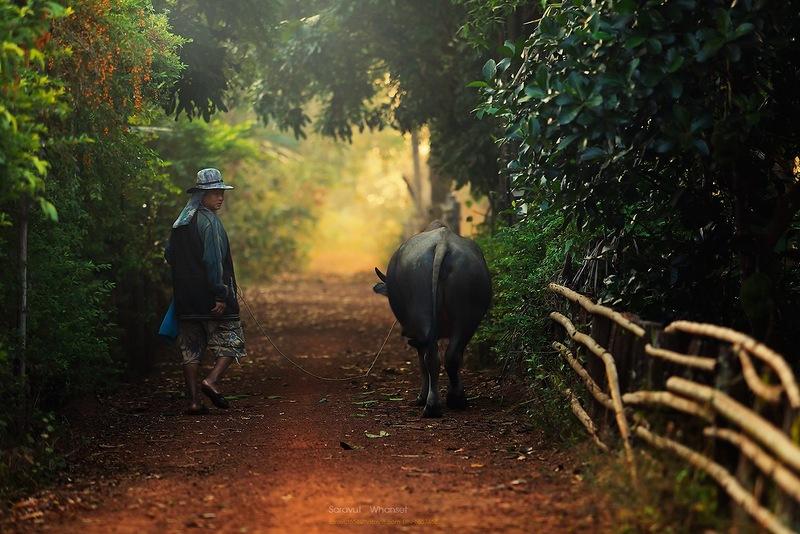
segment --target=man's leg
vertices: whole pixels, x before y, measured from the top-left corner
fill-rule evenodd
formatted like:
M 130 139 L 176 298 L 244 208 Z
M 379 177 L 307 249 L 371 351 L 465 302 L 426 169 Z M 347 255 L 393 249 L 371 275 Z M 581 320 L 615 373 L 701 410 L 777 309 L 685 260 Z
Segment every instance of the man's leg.
M 204 329 L 197 321 L 180 321 L 178 343 L 183 365 L 183 372 L 185 381 L 187 400 L 188 400 L 187 413 L 192 414 L 199 414 L 208 410 L 201 402 L 199 395 L 198 382 L 200 362 L 200 355 L 206 343 Z
M 219 384 L 225 372 L 234 360 L 243 358 L 246 354 L 245 349 L 243 332 L 240 320 L 222 321 L 208 324 L 208 351 L 217 358 L 214 367 L 207 377 L 202 381 L 202 390 L 218 408 L 228 408 L 228 403 L 220 393 Z
M 229 366 L 230 366 L 234 359 L 233 357 L 223 356 L 218 357 L 214 366 L 208 375 L 202 382 L 204 384 L 219 394 L 219 392 L 217 385 L 222 376 Z
M 195 362 L 193 363 L 183 364 L 183 369 L 189 403 L 188 408 L 189 411 L 197 411 L 202 409 L 202 404 L 200 400 L 198 387 L 199 363 Z

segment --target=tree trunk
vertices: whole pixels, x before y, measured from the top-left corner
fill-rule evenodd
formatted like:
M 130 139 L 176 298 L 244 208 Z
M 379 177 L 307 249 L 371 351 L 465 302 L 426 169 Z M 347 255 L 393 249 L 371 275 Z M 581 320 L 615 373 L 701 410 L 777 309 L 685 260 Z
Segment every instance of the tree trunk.
M 28 293 L 27 282 L 28 242 L 29 202 L 28 197 L 23 197 L 21 201 L 19 225 L 19 269 L 20 291 L 18 317 L 19 321 L 19 339 L 18 352 L 16 358 L 15 372 L 24 382 L 27 374 L 27 360 L 26 356 L 27 342 L 27 317 L 28 313 L 27 304 Z
M 427 224 L 428 213 L 427 212 L 427 204 L 423 190 L 423 185 L 422 168 L 419 147 L 419 130 L 415 129 L 411 131 L 411 145 L 412 151 L 413 173 L 411 184 L 411 189 L 413 189 L 413 198 L 415 203 L 417 218 L 415 232 L 422 230 Z

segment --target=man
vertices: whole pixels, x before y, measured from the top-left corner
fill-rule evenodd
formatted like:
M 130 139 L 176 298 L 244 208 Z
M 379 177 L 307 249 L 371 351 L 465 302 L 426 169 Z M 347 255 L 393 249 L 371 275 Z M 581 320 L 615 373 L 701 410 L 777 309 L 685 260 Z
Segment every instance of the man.
M 224 184 L 219 169 L 208 168 L 198 172 L 195 186 L 187 190 L 192 196 L 173 225 L 165 256 L 172 268 L 175 314 L 179 322 L 178 344 L 181 356 L 189 403 L 186 413 L 190 415 L 209 413 L 198 395 L 198 379 L 201 354 L 206 349 L 215 357 L 215 365 L 206 378 L 199 384 L 199 388 L 217 408 L 229 408 L 228 402 L 220 392 L 218 384 L 222 376 L 234 359 L 238 362 L 246 354 L 237 298 L 237 288 L 227 235 L 216 213 L 224 203 L 224 191 L 234 187 Z

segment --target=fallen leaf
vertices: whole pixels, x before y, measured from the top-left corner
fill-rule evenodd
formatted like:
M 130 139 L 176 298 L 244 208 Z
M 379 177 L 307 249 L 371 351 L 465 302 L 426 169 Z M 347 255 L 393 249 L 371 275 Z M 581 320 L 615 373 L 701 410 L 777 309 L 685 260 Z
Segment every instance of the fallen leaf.
M 378 434 L 373 434 L 366 431 L 365 432 L 366 437 L 371 438 L 381 438 L 386 437 L 390 435 L 387 431 L 383 430 L 380 430 Z

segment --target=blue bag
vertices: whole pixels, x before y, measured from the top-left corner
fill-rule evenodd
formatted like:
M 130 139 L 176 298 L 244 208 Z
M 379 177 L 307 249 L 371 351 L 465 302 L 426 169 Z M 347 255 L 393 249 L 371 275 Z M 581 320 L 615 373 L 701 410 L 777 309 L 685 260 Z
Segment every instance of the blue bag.
M 158 334 L 169 339 L 171 341 L 173 341 L 178 337 L 179 325 L 175 312 L 174 298 L 173 299 L 162 321 Z

